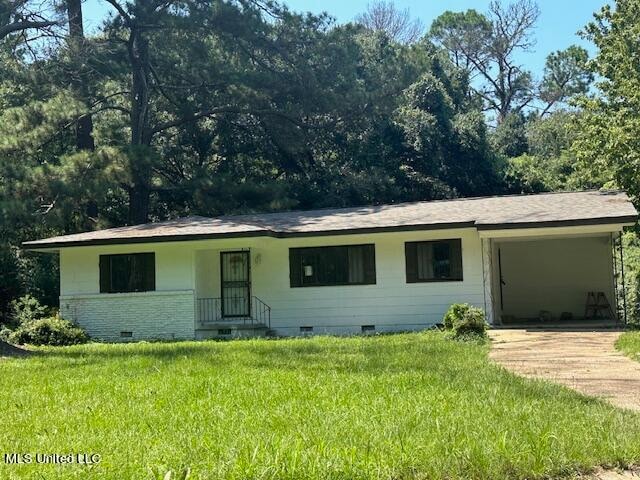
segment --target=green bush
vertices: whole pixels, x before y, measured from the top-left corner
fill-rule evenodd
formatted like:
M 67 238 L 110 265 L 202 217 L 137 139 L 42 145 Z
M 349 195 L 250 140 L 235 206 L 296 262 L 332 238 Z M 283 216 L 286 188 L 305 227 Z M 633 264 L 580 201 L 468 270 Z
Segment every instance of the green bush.
M 449 330 L 453 328 L 454 321 L 457 319 L 461 319 L 462 317 L 471 307 L 468 303 L 457 303 L 451 305 L 445 314 L 443 318 L 443 322 L 444 328 Z
M 630 325 L 637 328 L 640 324 L 640 238 L 636 232 L 628 232 L 623 235 L 624 268 L 625 266 L 625 287 L 627 310 L 627 319 Z M 621 280 L 618 278 L 618 288 L 621 289 Z M 617 269 L 620 270 L 620 264 Z M 616 252 L 617 256 L 620 253 Z
M 471 307 L 463 314 L 462 318 L 458 319 L 454 322 L 452 330 L 455 337 L 476 336 L 485 337 L 488 325 L 485 319 L 485 314 L 483 310 L 475 307 Z
M 53 316 L 25 322 L 21 324 L 12 332 L 8 336 L 8 342 L 16 344 L 45 345 L 55 346 L 72 345 L 80 344 L 88 342 L 89 338 L 85 331 L 72 323 L 57 316 Z
M 474 307 L 468 304 L 452 304 L 443 317 L 443 322 L 445 329 L 449 330 L 454 338 L 479 337 L 485 337 L 488 326 L 486 322 L 484 311 L 480 308 Z
M 10 305 L 10 319 L 12 325 L 16 326 L 46 317 L 49 313 L 47 307 L 41 305 L 37 298 L 30 295 L 25 295 L 15 300 L 13 300 Z
M 9 342 L 9 339 L 12 332 L 12 330 L 4 326 L 0 326 L 0 341 Z

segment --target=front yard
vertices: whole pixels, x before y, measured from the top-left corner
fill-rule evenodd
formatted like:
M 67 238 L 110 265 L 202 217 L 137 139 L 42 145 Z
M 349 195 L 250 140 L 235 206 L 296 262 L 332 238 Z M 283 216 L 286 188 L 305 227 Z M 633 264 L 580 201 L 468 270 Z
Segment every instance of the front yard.
M 598 465 L 624 465 L 640 461 L 640 416 L 547 383 L 521 379 L 488 362 L 486 345 L 452 343 L 436 332 L 376 337 L 238 341 L 225 343 L 205 342 L 83 346 L 46 349 L 33 357 L 0 360 L 0 401 L 2 405 L 0 453 L 99 453 L 102 461 L 96 465 L 7 464 L 0 459 L 0 479 L 73 478 L 163 478 L 166 472 L 191 470 L 191 478 L 274 479 L 530 478 L 568 474 Z

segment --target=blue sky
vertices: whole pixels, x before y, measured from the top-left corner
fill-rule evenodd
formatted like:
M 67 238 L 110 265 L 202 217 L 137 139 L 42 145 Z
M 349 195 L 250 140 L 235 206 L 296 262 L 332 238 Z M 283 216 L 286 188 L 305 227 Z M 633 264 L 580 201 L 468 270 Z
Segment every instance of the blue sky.
M 553 51 L 565 48 L 574 43 L 584 46 L 593 56 L 594 50 L 590 43 L 581 39 L 576 33 L 592 19 L 593 12 L 598 11 L 608 0 L 538 0 L 541 14 L 535 34 L 537 43 L 532 52 L 520 55 L 519 61 L 533 72 L 535 77 L 540 77 L 546 56 Z M 395 0 L 395 4 L 401 8 L 409 8 L 413 16 L 421 19 L 428 27 L 436 17 L 446 10 L 460 11 L 472 8 L 482 12 L 486 11 L 490 0 Z M 328 12 L 340 23 L 351 21 L 357 14 L 365 10 L 370 0 L 285 0 L 286 4 L 294 11 Z M 90 28 L 98 25 L 110 9 L 103 0 L 87 0 L 85 4 L 85 18 Z

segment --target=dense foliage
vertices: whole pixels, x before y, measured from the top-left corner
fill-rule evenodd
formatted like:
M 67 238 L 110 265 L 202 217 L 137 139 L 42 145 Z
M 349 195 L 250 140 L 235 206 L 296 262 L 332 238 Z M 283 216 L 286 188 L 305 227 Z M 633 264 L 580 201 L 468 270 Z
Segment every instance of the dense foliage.
M 615 8 L 606 7 L 587 32 L 601 50 L 592 65 L 603 81 L 601 93 L 586 97 L 593 76 L 585 50 L 574 46 L 550 54 L 543 72 L 529 72 L 517 63 L 518 52 L 532 48 L 539 8 L 530 0 L 491 4 L 487 12 L 443 12 L 423 37 L 421 24 L 387 2 L 376 2 L 353 23 L 338 24 L 328 15 L 296 14 L 274 0 L 101 0 L 112 13 L 91 35 L 83 30 L 81 0 L 42 2 L 0 0 L 0 318 L 8 321 L 11 300 L 29 292 L 48 305 L 55 305 L 57 296 L 57 261 L 53 255 L 32 254 L 19 249 L 22 240 L 193 214 L 203 215 L 358 205 L 482 195 L 621 186 L 638 194 L 634 116 L 635 64 L 638 1 L 619 0 Z M 580 108 L 567 106 L 582 94 Z
M 457 303 L 450 306 L 443 318 L 443 325 L 450 333 L 453 338 L 458 339 L 470 339 L 485 338 L 488 326 L 486 319 L 485 312 L 480 308 L 474 307 L 466 303 Z
M 74 345 L 86 343 L 89 339 L 88 335 L 81 328 L 62 318 L 50 308 L 43 305 L 33 296 L 27 295 L 11 302 L 10 315 L 5 325 L 0 327 L 0 340 L 21 345 L 26 344 L 40 346 L 44 345 L 55 346 Z
M 72 323 L 57 316 L 52 316 L 35 320 L 21 324 L 14 330 L 8 333 L 6 340 L 10 343 L 19 345 L 52 346 L 64 346 L 82 344 L 88 342 L 89 338 L 85 331 Z

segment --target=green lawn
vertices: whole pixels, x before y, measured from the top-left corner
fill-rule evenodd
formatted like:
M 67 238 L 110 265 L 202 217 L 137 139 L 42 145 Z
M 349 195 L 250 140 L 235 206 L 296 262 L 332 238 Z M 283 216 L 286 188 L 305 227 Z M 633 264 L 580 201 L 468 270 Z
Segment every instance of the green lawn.
M 627 331 L 622 334 L 616 343 L 616 347 L 624 353 L 631 358 L 635 359 L 640 361 L 640 331 Z
M 0 478 L 66 479 L 70 478 L 127 479 L 162 478 L 165 471 L 191 469 L 191 478 L 280 479 L 531 478 L 567 474 L 601 464 L 624 465 L 640 461 L 640 417 L 553 385 L 517 378 L 487 361 L 487 346 L 451 342 L 436 332 L 357 338 L 320 337 L 308 339 L 102 345 L 49 349 L 31 358 L 0 360 L 0 452 L 98 452 L 103 458 L 98 466 L 7 465 L 0 460 Z

